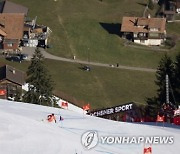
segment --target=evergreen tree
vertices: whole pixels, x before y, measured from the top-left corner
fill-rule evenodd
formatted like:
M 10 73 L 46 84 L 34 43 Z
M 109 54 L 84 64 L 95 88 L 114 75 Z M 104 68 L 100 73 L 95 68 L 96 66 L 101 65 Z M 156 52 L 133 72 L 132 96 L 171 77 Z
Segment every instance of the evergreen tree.
M 160 103 L 157 99 L 157 97 L 153 97 L 151 98 L 147 98 L 146 103 L 147 101 L 148 106 L 146 111 L 146 115 L 147 114 L 152 117 L 156 117 L 158 112 L 159 112 L 159 111 L 161 107 Z
M 14 101 L 20 101 L 18 102 L 22 101 L 22 90 L 21 89 L 17 89 L 16 92 L 15 96 Z
M 38 48 L 36 49 L 27 72 L 27 78 L 26 82 L 29 83 L 28 87 L 29 91 L 25 93 L 24 97 L 23 95 L 23 100 L 26 102 L 35 104 L 50 105 L 53 103 L 54 103 L 55 99 L 54 100 L 52 92 L 53 90 L 53 83 L 49 74 L 48 73 L 47 69 L 45 67 L 43 62 L 44 58 L 39 49 Z
M 174 64 L 170 57 L 169 58 L 166 54 L 161 60 L 157 69 L 156 76 L 156 80 L 157 78 L 156 82 L 155 82 L 158 87 L 157 93 L 158 97 L 157 95 L 157 100 L 162 103 L 165 103 L 166 101 L 166 75 L 168 75 L 169 79 L 170 96 L 170 100 L 172 103 L 176 103 L 174 101 L 173 95 L 174 95 L 173 93 L 175 89 L 175 76 L 174 72 L 175 72 Z
M 175 67 L 175 97 L 178 105 L 179 103 L 180 105 L 180 53 L 176 56 Z
M 166 55 L 160 60 L 159 65 L 156 72 L 156 80 L 155 82 L 158 87 L 157 92 L 157 96 L 156 96 L 152 98 L 147 98 L 148 107 L 148 111 L 149 115 L 154 116 L 158 115 L 157 114 L 161 109 L 163 104 L 166 103 L 166 75 L 168 75 L 169 79 L 170 87 L 169 85 L 170 91 L 170 96 L 169 94 L 170 101 L 171 103 L 175 103 L 174 100 L 174 93 L 173 93 L 175 89 L 175 76 L 174 72 L 175 72 L 174 64 L 170 57 L 169 57 Z

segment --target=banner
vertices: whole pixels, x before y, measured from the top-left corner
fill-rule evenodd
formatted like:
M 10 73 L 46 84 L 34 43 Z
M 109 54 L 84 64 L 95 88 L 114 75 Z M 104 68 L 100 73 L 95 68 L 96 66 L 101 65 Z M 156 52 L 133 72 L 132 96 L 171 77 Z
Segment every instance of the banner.
M 66 102 L 62 102 L 61 107 L 64 108 L 68 108 L 68 103 Z
M 116 113 L 128 111 L 133 109 L 133 103 L 128 103 L 130 104 L 126 104 L 113 107 L 104 109 L 91 112 L 91 116 L 92 115 L 99 117 L 106 115 L 108 115 Z
M 178 110 L 174 110 L 174 116 L 179 116 L 180 114 L 180 109 L 176 109 Z
M 152 148 L 150 147 L 146 148 L 144 148 L 144 154 L 152 154 Z
M 161 116 L 157 115 L 157 120 L 155 121 L 160 122 L 164 122 L 164 116 Z
M 4 89 L 2 90 L 0 90 L 0 96 L 2 96 L 6 95 L 6 90 Z
M 83 106 L 83 110 L 88 111 L 86 110 L 90 110 L 90 104 L 85 105 Z
M 180 117 L 178 116 L 177 116 L 173 118 L 173 123 L 176 125 L 180 125 Z

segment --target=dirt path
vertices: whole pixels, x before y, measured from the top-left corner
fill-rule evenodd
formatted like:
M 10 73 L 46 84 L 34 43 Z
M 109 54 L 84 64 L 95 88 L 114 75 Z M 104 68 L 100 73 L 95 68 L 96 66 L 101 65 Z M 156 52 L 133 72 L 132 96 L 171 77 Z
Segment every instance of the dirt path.
M 147 4 L 143 12 L 143 17 L 146 17 L 146 13 L 148 9 L 148 5 Z
M 76 59 L 71 59 L 55 56 L 46 52 L 45 50 L 41 49 L 41 51 L 45 58 L 49 59 L 62 61 L 66 62 L 77 63 L 87 65 L 97 66 L 109 68 L 116 69 L 123 69 L 136 71 L 151 72 L 153 73 L 156 72 L 156 69 L 145 68 L 139 67 L 135 67 L 120 65 L 117 67 L 116 65 L 103 63 L 96 62 L 92 62 L 84 61 Z M 35 48 L 34 48 L 27 47 L 23 48 L 23 53 L 25 53 L 29 55 L 31 57 L 33 55 Z
M 62 18 L 59 16 L 58 17 L 58 21 L 61 26 L 62 27 L 64 32 L 65 32 L 66 41 L 68 42 L 70 50 L 71 50 L 71 54 L 74 55 L 75 55 L 75 51 L 70 41 L 67 30 L 65 29 Z

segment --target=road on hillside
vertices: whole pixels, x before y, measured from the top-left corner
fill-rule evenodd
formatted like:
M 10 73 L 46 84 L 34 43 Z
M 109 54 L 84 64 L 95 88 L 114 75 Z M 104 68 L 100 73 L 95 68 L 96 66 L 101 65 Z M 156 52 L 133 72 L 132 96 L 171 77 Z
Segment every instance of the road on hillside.
M 90 65 L 103 67 L 112 68 L 122 69 L 131 70 L 138 71 L 149 72 L 153 72 L 153 73 L 157 71 L 154 69 L 147 68 L 135 67 L 126 66 L 118 64 L 118 66 L 113 64 L 108 64 L 96 62 L 92 62 L 84 61 L 76 59 L 71 59 L 55 56 L 51 54 L 50 54 L 44 50 L 45 49 L 40 48 L 42 53 L 43 54 L 45 58 L 55 60 L 63 61 L 65 62 L 78 63 L 86 65 Z M 24 47 L 23 49 L 23 53 L 28 54 L 31 58 L 35 50 L 35 48 L 29 47 Z

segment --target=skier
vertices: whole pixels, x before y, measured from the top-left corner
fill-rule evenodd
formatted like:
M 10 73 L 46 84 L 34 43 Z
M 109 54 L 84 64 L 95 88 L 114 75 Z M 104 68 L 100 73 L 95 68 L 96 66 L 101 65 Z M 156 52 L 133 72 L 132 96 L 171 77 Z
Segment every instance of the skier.
M 56 118 L 53 113 L 52 114 L 47 116 L 48 123 L 49 122 L 53 122 L 53 120 L 56 124 Z
M 60 115 L 59 121 L 61 121 L 65 119 L 61 116 Z

